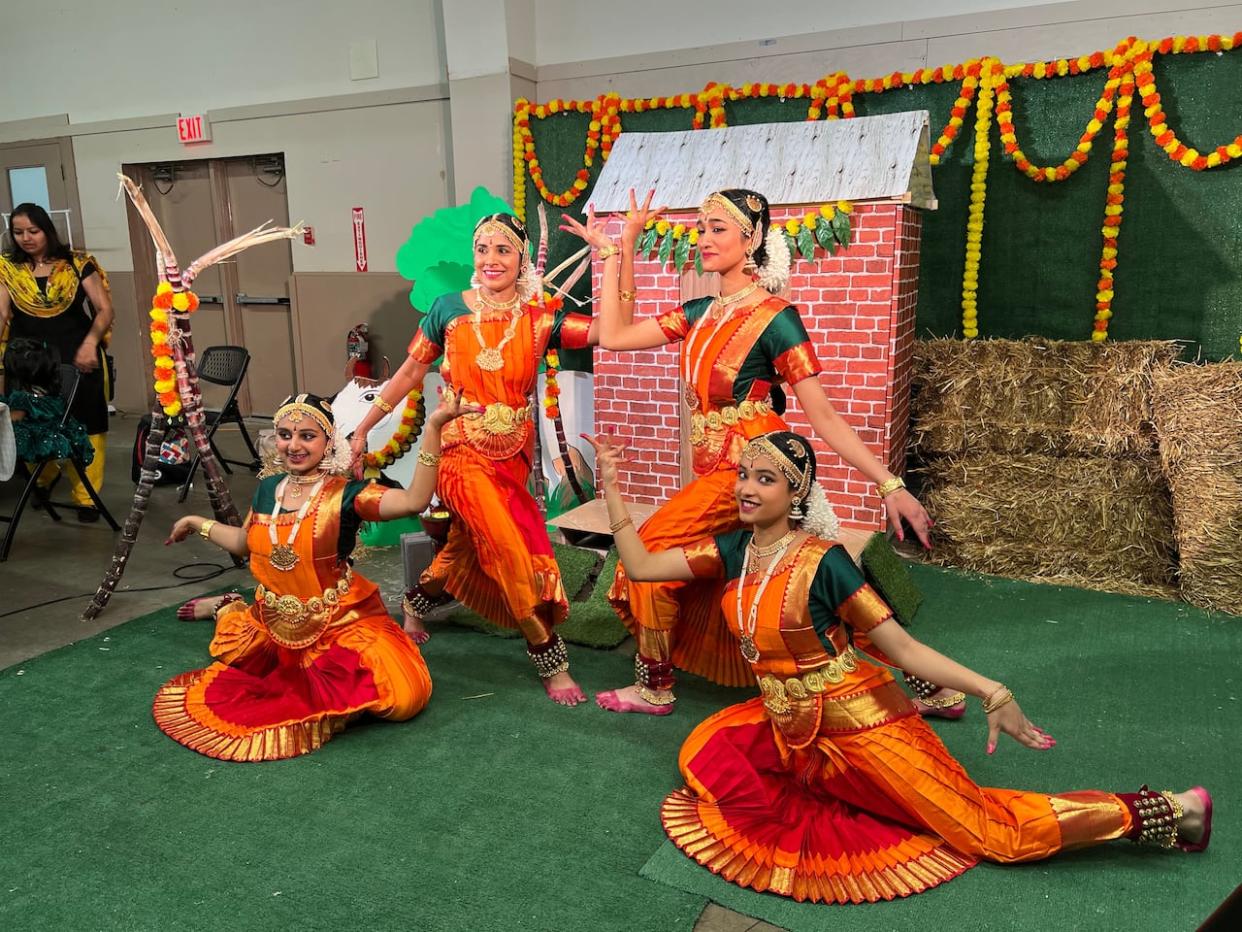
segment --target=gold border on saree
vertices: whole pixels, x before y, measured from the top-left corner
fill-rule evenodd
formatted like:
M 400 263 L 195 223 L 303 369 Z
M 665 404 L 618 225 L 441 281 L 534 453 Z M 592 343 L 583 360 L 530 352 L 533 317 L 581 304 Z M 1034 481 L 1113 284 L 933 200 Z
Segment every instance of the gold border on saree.
M 733 426 L 740 422 L 771 414 L 772 408 L 768 402 L 746 400 L 736 406 L 725 407 L 705 414 L 696 412 L 691 415 L 691 424 L 690 439 L 692 444 L 700 445 L 706 441 L 707 431 L 716 431 Z

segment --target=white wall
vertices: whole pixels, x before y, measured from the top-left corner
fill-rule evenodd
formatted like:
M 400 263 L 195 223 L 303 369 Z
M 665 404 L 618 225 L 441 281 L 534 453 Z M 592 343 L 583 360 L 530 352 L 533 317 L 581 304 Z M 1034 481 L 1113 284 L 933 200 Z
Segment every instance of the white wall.
M 408 237 L 412 224 L 426 214 L 449 203 L 445 176 L 447 105 L 443 100 L 225 122 L 213 125 L 213 142 L 189 151 L 178 143 L 172 127 L 78 136 L 73 140 L 86 242 L 107 268 L 121 271 L 133 269 L 124 201 L 117 199 L 116 174 L 122 163 L 284 152 L 290 220 L 307 223 L 315 229 L 316 246 L 293 246 L 294 271 L 347 271 L 353 268 L 352 207 L 361 206 L 366 210 L 369 264 L 374 271 L 395 271 L 395 251 Z
M 714 0 L 708 4 L 665 0 L 536 0 L 536 64 L 541 65 L 641 54 L 752 40 L 761 49 L 768 40 L 808 33 L 970 13 L 1048 5 L 1045 0 L 939 0 L 933 3 L 914 0 L 785 0 L 773 4 L 754 0 Z
M 217 108 L 434 84 L 445 79 L 434 0 L 141 0 L 62 0 L 42 5 L 15 2 L 13 15 L 5 15 L 0 44 L 6 84 L 0 120 L 17 120 L 64 113 L 75 123 L 168 113 L 195 113 Z M 349 80 L 349 45 L 351 40 L 377 40 L 379 77 L 353 82 Z

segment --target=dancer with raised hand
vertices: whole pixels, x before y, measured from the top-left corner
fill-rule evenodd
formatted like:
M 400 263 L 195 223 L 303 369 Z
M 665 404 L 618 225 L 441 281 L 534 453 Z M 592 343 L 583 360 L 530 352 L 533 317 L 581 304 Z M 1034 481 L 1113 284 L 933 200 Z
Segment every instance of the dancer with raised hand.
M 406 599 L 406 628 L 417 640 L 427 639 L 421 616 L 451 595 L 496 625 L 519 629 L 527 641 L 527 652 L 551 700 L 572 707 L 586 698 L 570 675 L 567 648 L 554 627 L 567 617 L 569 606 L 542 514 L 527 488 L 532 466 L 536 414 L 529 400 L 538 372 L 539 360 L 549 347 L 583 348 L 594 343 L 596 326 L 586 315 L 558 314 L 560 302 L 545 296 L 530 258 L 525 226 L 513 215 L 495 212 L 478 221 L 473 238 L 474 276 L 470 290 L 439 296 L 421 320 L 406 360 L 373 402 L 376 407 L 356 428 L 352 443 L 355 463 L 364 455 L 369 428 L 423 380 L 429 366 L 440 358 L 446 396 L 467 399 L 481 410 L 452 423 L 445 432 L 437 494 L 454 515 L 448 540 Z
M 289 758 L 314 751 L 363 712 L 392 721 L 408 720 L 422 710 L 431 695 L 431 678 L 418 648 L 388 614 L 376 585 L 353 570 L 350 558 L 361 522 L 394 520 L 424 511 L 434 493 L 441 429 L 453 419 L 476 409 L 449 397 L 429 416 L 417 467 L 408 491 L 346 478 L 350 451 L 338 452 L 331 404 L 317 395 L 301 394 L 287 398 L 273 416 L 281 471 L 260 481 L 250 512 L 240 529 L 194 515 L 178 519 L 166 543 L 172 544 L 195 534 L 232 554 L 248 558 L 258 585 L 253 605 L 247 606 L 238 594 L 192 600 L 183 607 L 182 618 L 215 618 L 212 666 L 175 677 L 157 692 L 153 712 L 158 726 L 173 739 L 207 756 L 235 762 Z
M 750 438 L 784 427 L 782 385 L 791 387 L 816 432 L 841 458 L 874 482 L 894 532 L 902 539 L 904 521 L 927 547 L 930 521 L 923 507 L 873 455 L 829 402 L 819 381 L 821 366 L 796 306 L 776 296 L 788 283 L 790 256 L 780 229 L 773 229 L 767 198 L 749 189 L 728 189 L 711 194 L 699 208 L 697 246 L 704 271 L 720 273 L 720 296 L 692 300 L 660 315 L 635 322 L 634 252 L 636 242 L 649 221 L 658 218 L 663 209 L 651 210 L 651 192 L 639 208 L 633 193 L 618 248 L 590 209 L 585 225 L 566 213 L 561 226 L 593 246 L 604 263 L 598 300 L 600 345 L 616 351 L 647 349 L 681 341 L 680 367 L 691 417 L 694 481 L 666 502 L 640 529 L 646 545 L 667 550 L 738 526 L 731 490 L 739 453 Z M 635 581 L 620 567 L 608 598 L 638 641 L 635 685 L 598 694 L 597 704 L 612 711 L 667 715 L 673 708 L 676 667 L 726 685 L 745 686 L 749 676 L 724 632 L 716 580 L 652 584 Z M 922 712 L 958 718 L 964 711 L 964 695 L 910 676 Z
M 1213 801 L 1205 789 L 1114 794 L 1095 790 L 1050 794 L 979 787 L 947 750 L 888 672 L 858 655 L 853 640 L 864 633 L 903 668 L 981 699 L 988 723 L 987 752 L 992 754 L 1002 733 L 1033 750 L 1050 750 L 1057 742 L 1025 716 L 1009 689 L 918 642 L 894 621 L 891 610 L 866 582 L 842 546 L 822 536 L 831 523 L 808 440 L 779 430 L 753 438 L 740 452 L 733 493 L 741 529 L 659 552 L 651 551 L 634 529 L 617 484 L 624 448 L 609 439 L 595 438 L 597 462 L 621 559 L 631 579 L 653 581 L 728 580 L 721 603 L 732 642 L 761 695 L 715 714 L 695 728 L 682 747 L 678 764 L 687 785 L 665 799 L 661 817 L 669 838 L 691 857 L 726 879 L 743 887 L 816 902 L 871 902 L 919 893 L 952 878 L 982 860 L 1007 863 L 1042 859 L 1071 849 L 1123 838 L 1168 848 L 1202 852 L 1210 840 Z M 804 505 L 801 521 L 789 516 L 795 501 Z

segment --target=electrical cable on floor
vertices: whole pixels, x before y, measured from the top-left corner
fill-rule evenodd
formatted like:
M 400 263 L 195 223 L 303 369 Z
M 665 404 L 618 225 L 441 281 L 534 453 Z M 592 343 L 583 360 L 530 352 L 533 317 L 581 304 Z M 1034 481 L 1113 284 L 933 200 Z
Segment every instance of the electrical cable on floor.
M 172 571 L 172 575 L 182 581 L 167 585 L 130 588 L 122 589 L 113 594 L 158 591 L 177 588 L 194 583 L 203 582 L 220 576 L 230 569 L 236 569 L 237 567 L 204 562 L 192 562 L 178 566 Z M 64 596 L 1 613 L 0 618 L 2 618 L 71 600 L 91 598 L 96 590 L 89 592 Z M 183 572 L 197 567 L 207 568 L 207 572 L 192 576 L 185 576 Z

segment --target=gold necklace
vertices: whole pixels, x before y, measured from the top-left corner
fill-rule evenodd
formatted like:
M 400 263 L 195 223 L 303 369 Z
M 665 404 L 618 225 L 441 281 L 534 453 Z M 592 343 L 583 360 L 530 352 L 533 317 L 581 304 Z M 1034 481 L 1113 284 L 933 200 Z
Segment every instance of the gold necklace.
M 753 536 L 748 543 L 747 547 L 748 553 L 757 559 L 763 559 L 777 552 L 785 547 L 797 532 L 792 529 L 772 544 L 761 547 L 756 544 Z
M 321 480 L 325 474 L 321 469 L 317 469 L 315 472 L 306 476 L 299 476 L 291 473 L 287 474 L 287 478 L 292 487 L 289 490 L 288 494 L 291 499 L 296 499 L 300 497 L 302 493 L 302 487 L 309 485 Z
M 277 520 L 281 511 L 283 495 L 290 479 L 295 477 L 289 476 L 275 491 L 276 504 L 269 518 L 269 537 L 271 545 L 269 563 L 278 570 L 286 572 L 292 570 L 301 559 L 293 546 L 299 529 L 323 483 L 324 477 L 320 476 L 316 481 L 310 495 L 298 510 L 286 542 L 280 544 L 277 529 Z M 295 480 L 295 487 L 300 484 Z
M 752 282 L 752 283 L 729 295 L 720 295 L 716 297 L 714 303 L 723 308 L 726 308 L 741 301 L 759 289 L 759 282 Z
M 481 288 L 477 288 L 476 291 L 477 300 L 486 306 L 494 310 L 511 310 L 517 306 L 518 302 L 518 298 L 516 294 L 511 298 L 506 301 L 495 301 L 486 296 Z
M 492 372 L 502 369 L 504 365 L 503 349 L 515 336 L 518 324 L 525 313 L 516 296 L 508 304 L 497 304 L 484 297 L 480 288 L 475 290 L 479 302 L 475 304 L 471 322 L 473 332 L 481 349 L 474 360 L 481 370 Z M 482 332 L 482 314 L 484 304 L 496 310 L 510 310 L 510 320 L 501 341 L 494 347 L 487 345 Z
M 796 533 L 792 530 L 775 543 L 778 549 L 765 548 L 764 552 L 753 546 L 753 539 L 748 545 L 742 573 L 737 582 L 736 616 L 740 637 L 740 649 L 743 656 L 749 663 L 754 664 L 760 659 L 760 653 L 754 639 L 754 635 L 757 628 L 758 610 L 765 591 L 774 574 L 775 569 L 792 543 Z M 760 554 L 765 552 L 777 554 L 766 568 L 748 612 L 744 619 L 743 604 L 743 593 L 745 578 L 748 573 L 753 572 Z

